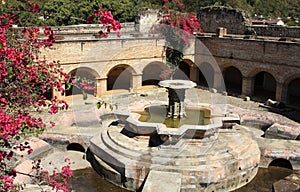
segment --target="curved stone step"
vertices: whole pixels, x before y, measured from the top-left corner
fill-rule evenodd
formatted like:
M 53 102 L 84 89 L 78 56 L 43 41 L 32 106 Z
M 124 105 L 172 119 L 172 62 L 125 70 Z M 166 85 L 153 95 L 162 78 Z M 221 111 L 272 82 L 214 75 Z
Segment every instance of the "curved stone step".
M 140 151 L 138 152 L 129 148 L 124 147 L 115 143 L 109 136 L 109 134 L 107 131 L 103 131 L 101 134 L 101 138 L 103 143 L 106 147 L 107 148 L 114 152 L 114 154 L 119 154 L 117 155 L 124 157 L 122 158 L 127 158 L 132 159 L 135 161 L 141 160 L 143 155 L 143 151 Z
M 148 141 L 137 141 L 133 138 L 131 138 L 121 133 L 122 129 L 123 128 L 112 128 L 114 129 L 109 128 L 107 131 L 111 140 L 116 144 L 122 147 L 127 148 L 129 149 L 137 152 L 144 151 L 148 150 Z

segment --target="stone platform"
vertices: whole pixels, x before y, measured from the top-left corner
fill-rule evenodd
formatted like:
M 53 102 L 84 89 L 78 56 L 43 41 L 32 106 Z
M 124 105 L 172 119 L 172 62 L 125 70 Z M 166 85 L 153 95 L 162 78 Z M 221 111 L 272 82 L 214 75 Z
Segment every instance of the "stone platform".
M 101 170 L 100 174 L 119 186 L 135 191 L 141 188 L 142 184 L 145 182 L 150 171 L 157 171 L 161 172 L 165 175 L 176 173 L 180 178 L 180 191 L 230 191 L 238 188 L 246 184 L 252 180 L 257 172 L 260 159 L 260 151 L 257 144 L 252 138 L 251 133 L 240 127 L 237 129 L 220 129 L 217 134 L 217 138 L 192 139 L 184 138 L 174 145 L 162 144 L 157 147 L 149 147 L 149 136 L 129 136 L 124 130 L 124 126 L 118 125 L 119 126 L 104 127 L 101 132 L 91 139 L 91 144 L 89 149 L 96 162 L 93 163 L 95 170 Z M 161 179 L 162 184 L 167 180 Z

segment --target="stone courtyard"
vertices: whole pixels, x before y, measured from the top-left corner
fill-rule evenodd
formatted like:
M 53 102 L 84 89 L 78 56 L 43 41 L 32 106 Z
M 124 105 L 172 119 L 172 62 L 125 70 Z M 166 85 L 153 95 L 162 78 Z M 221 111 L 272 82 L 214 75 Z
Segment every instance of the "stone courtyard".
M 276 159 L 286 159 L 291 163 L 294 170 L 300 170 L 300 148 L 299 137 L 295 138 L 291 138 L 294 134 L 299 135 L 299 123 L 291 120 L 279 114 L 273 112 L 269 112 L 269 109 L 260 106 L 261 103 L 250 101 L 245 101 L 244 99 L 229 96 L 225 97 L 217 93 L 216 98 L 222 97 L 222 102 L 226 102 L 227 110 L 239 114 L 241 119 L 241 127 L 237 126 L 234 128 L 245 133 L 246 129 L 257 143 L 261 152 L 259 167 L 268 167 L 271 162 Z M 95 106 L 95 99 L 90 94 L 86 104 L 82 99 L 81 95 L 76 95 L 67 99 L 71 105 L 69 111 L 60 111 L 58 115 L 54 116 L 45 116 L 46 119 L 56 121 L 57 125 L 38 137 L 43 140 L 34 140 L 36 148 L 32 156 L 28 156 L 28 160 L 33 159 L 48 151 L 59 144 L 68 145 L 75 143 L 82 145 L 86 150 L 90 145 L 90 139 L 99 133 L 101 127 L 106 127 L 98 117 L 111 111 L 103 108 L 97 109 Z M 154 100 L 165 100 L 167 96 L 165 91 L 160 88 L 152 88 L 148 90 L 140 90 L 139 92 L 131 93 L 124 91 L 115 96 L 111 95 L 103 96 L 103 99 L 119 103 L 119 110 L 127 110 L 129 104 L 138 101 L 144 102 Z M 83 159 L 87 157 L 81 153 L 77 155 L 72 155 L 73 161 L 77 162 L 72 169 L 80 169 L 92 166 Z M 192 91 L 197 91 L 197 100 L 207 102 L 212 100 L 212 93 L 206 90 L 196 88 Z M 277 132 L 281 139 L 276 139 L 269 138 L 265 128 L 276 127 Z M 51 154 L 46 157 L 47 161 L 55 161 L 58 166 L 60 160 L 56 158 L 58 154 Z M 147 191 L 147 188 L 161 184 L 156 182 L 155 178 L 152 182 L 147 180 L 144 190 Z M 285 180 L 284 183 L 288 182 L 292 182 L 296 187 L 300 185 L 296 178 L 293 180 Z M 118 133 L 118 126 L 112 126 L 111 134 Z M 26 161 L 17 165 L 21 169 L 29 163 Z M 20 180 L 28 181 L 26 177 L 19 176 Z M 269 136 L 274 138 L 274 131 L 272 131 Z M 189 187 L 193 188 L 193 185 L 186 185 Z M 192 101 L 194 98 L 187 98 Z M 247 125 L 247 129 L 242 125 Z M 125 141 L 124 146 L 128 145 Z M 156 171 L 152 174 L 158 174 Z

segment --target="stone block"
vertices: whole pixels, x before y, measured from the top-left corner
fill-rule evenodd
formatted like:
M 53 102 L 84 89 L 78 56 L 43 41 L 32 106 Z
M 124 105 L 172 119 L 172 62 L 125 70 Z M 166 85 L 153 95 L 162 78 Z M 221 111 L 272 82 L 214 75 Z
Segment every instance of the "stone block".
M 247 95 L 244 99 L 244 101 L 250 101 L 252 99 L 248 96 Z
M 283 179 L 283 180 L 278 181 L 273 184 L 273 186 L 274 192 L 287 192 L 287 191 L 291 192 L 295 192 L 300 190 L 300 184 L 295 183 L 291 181 Z
M 143 189 L 142 192 L 162 191 L 178 192 L 180 191 L 181 181 L 181 175 L 180 173 L 168 172 L 159 171 L 151 170 L 146 181 Z
M 275 123 L 267 129 L 265 133 L 265 137 L 268 138 L 285 139 L 292 140 L 296 140 L 300 133 L 299 127 L 292 127 L 287 125 L 283 125 L 276 123 Z
M 210 88 L 210 92 L 213 93 L 217 93 L 217 89 L 213 88 Z

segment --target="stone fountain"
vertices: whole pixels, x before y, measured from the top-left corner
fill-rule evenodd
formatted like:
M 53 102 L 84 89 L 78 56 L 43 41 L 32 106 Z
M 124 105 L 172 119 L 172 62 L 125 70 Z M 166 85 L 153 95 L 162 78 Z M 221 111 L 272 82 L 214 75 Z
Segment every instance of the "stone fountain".
M 90 140 L 89 152 L 87 157 L 97 172 L 113 183 L 132 191 L 143 189 L 144 192 L 151 191 L 185 191 L 230 191 L 239 188 L 252 180 L 258 171 L 258 165 L 260 158 L 260 151 L 257 144 L 252 138 L 251 132 L 240 126 L 233 126 L 240 121 L 238 115 L 219 111 L 217 106 L 205 103 L 197 103 L 185 102 L 185 91 L 195 86 L 194 82 L 179 80 L 166 80 L 158 84 L 168 91 L 168 100 L 167 104 L 162 101 L 153 102 L 139 101 L 129 106 L 131 112 L 115 111 L 114 113 L 102 115 L 103 126 L 100 133 Z M 189 109 L 194 114 L 198 111 L 202 111 L 200 118 L 206 119 L 204 123 L 192 122 L 188 121 L 175 127 L 169 126 L 162 121 L 141 121 L 141 115 L 146 111 L 152 115 L 152 108 L 165 110 L 164 118 L 178 119 L 180 120 L 189 119 Z M 119 124 L 115 126 L 108 126 L 111 122 L 117 120 Z
M 185 96 L 185 90 L 188 89 L 192 88 L 196 86 L 196 83 L 186 80 L 163 80 L 165 81 L 160 81 L 159 84 L 162 88 L 163 87 L 167 88 L 168 92 L 168 97 L 169 101 L 168 108 L 168 117 L 173 118 L 181 118 L 186 116 L 184 104 Z

